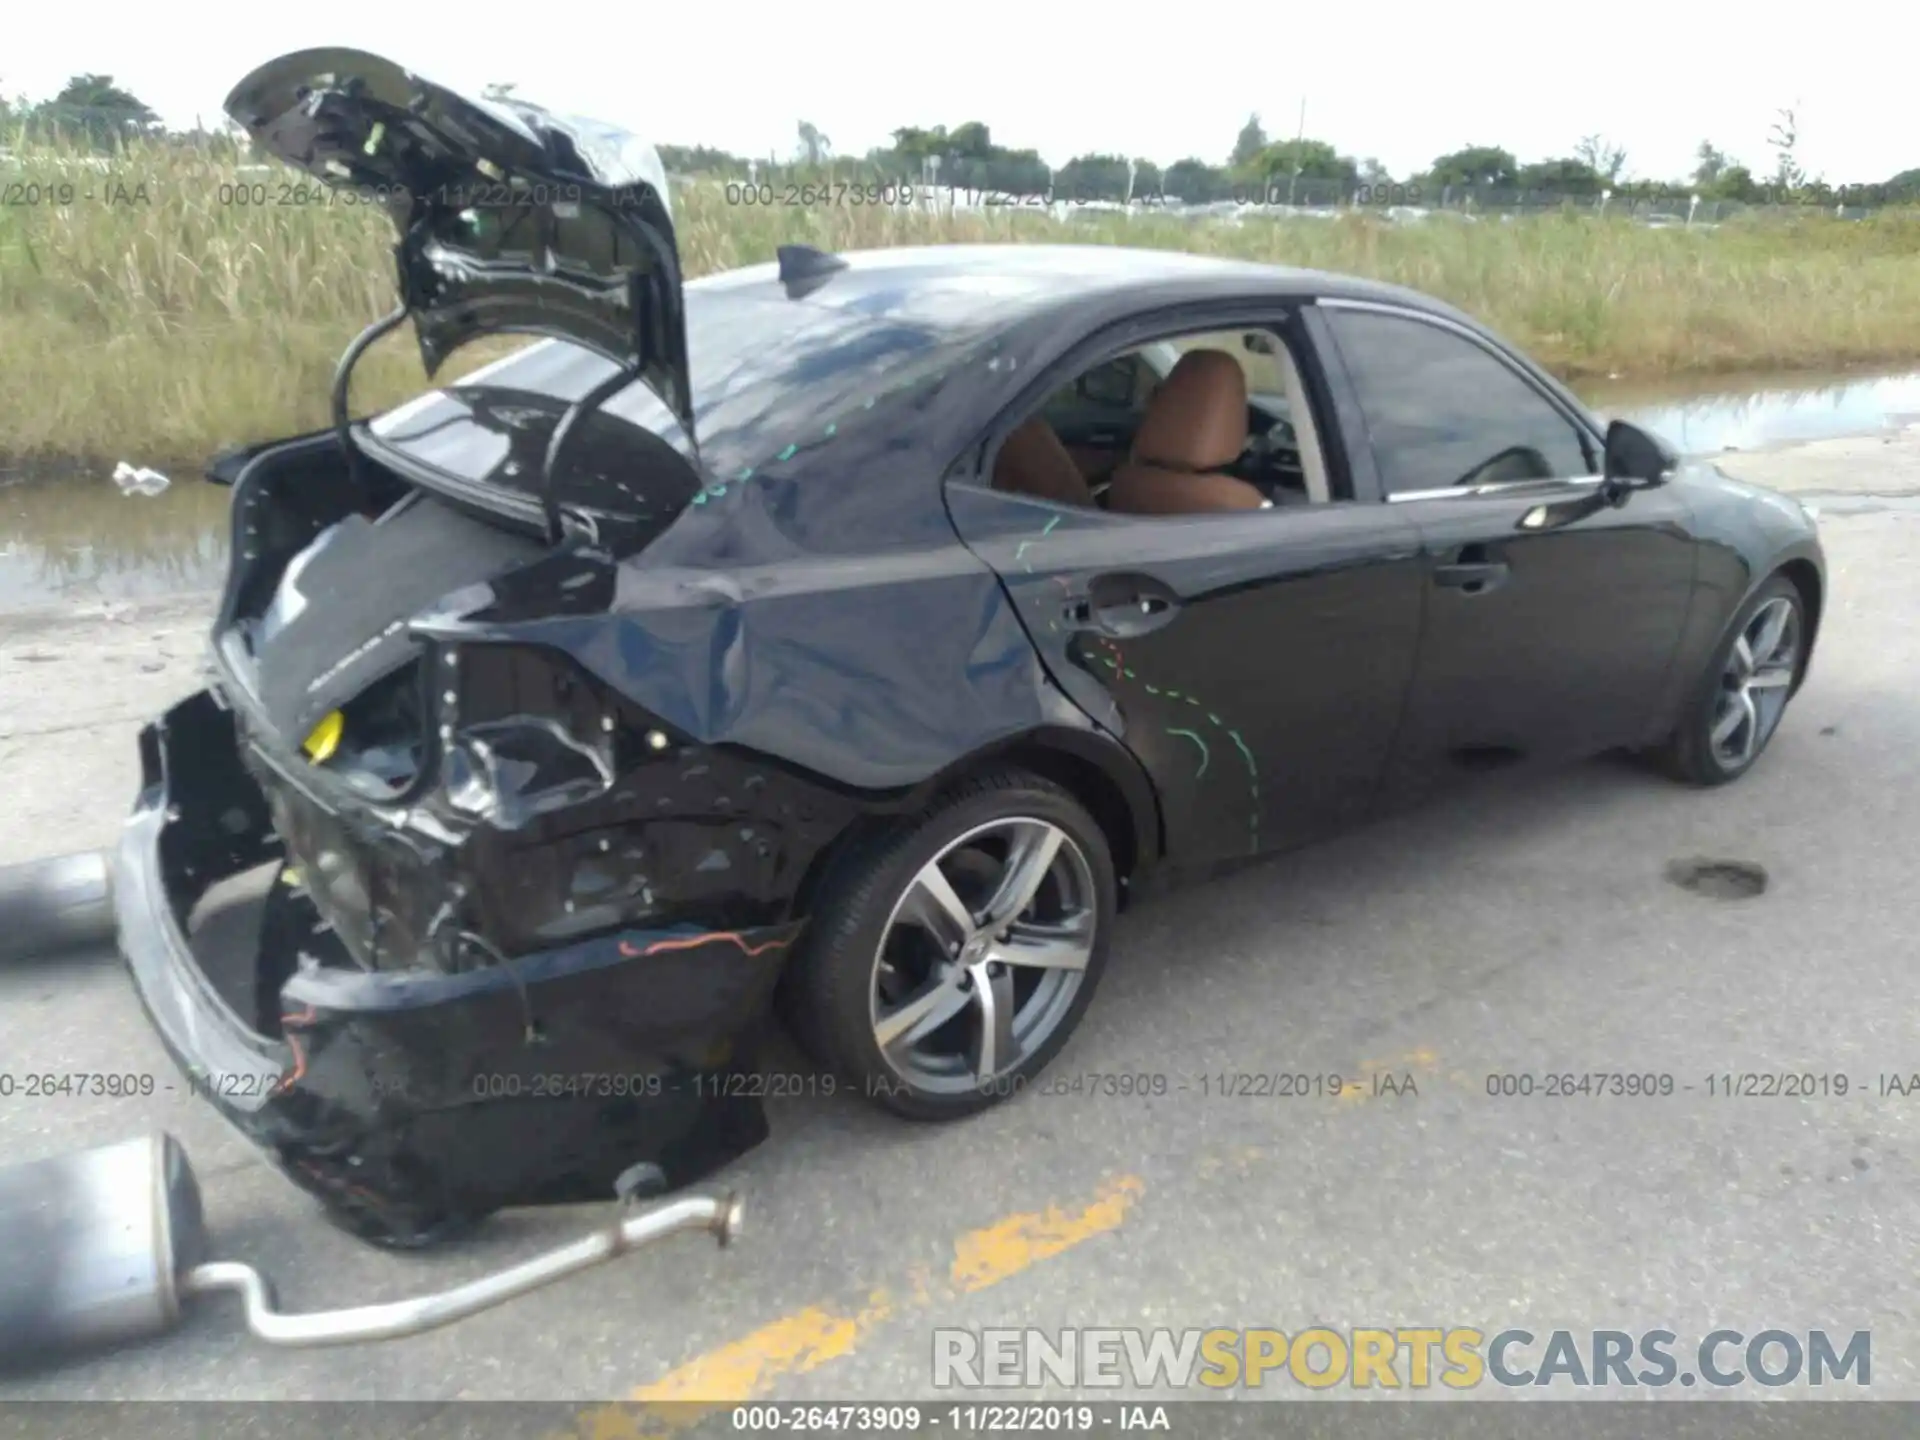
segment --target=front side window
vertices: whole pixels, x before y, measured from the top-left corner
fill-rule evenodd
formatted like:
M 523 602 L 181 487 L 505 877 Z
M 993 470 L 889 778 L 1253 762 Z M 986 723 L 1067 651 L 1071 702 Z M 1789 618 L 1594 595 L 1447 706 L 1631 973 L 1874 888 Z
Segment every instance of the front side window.
M 1328 307 L 1326 312 L 1362 410 L 1375 461 L 1388 496 L 1494 483 L 1584 477 L 1594 469 L 1579 429 L 1535 388 L 1478 344 L 1438 326 L 1398 316 Z

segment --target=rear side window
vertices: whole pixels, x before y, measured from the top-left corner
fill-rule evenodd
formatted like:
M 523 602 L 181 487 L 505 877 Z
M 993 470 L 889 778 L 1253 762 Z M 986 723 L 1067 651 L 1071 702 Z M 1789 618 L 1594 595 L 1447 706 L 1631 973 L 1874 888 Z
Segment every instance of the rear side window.
M 1593 471 L 1580 429 L 1532 385 L 1476 343 L 1435 325 L 1390 315 L 1327 308 L 1326 313 L 1354 387 L 1385 491 L 1395 495 L 1501 481 L 1584 477 Z

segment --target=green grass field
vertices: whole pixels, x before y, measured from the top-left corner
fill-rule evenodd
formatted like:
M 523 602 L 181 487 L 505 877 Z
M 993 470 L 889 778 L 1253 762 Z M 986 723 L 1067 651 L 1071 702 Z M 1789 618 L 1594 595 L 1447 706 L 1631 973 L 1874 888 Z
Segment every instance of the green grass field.
M 323 426 L 331 374 L 345 342 L 393 303 L 391 231 L 380 211 L 347 203 L 254 207 L 231 202 L 236 172 L 182 147 L 147 143 L 86 169 L 70 154 L 16 143 L 0 181 L 97 189 L 95 202 L 0 206 L 0 458 L 12 464 L 193 461 L 221 445 Z M 771 209 L 728 204 L 717 184 L 690 184 L 675 197 L 683 260 L 693 276 L 770 259 L 778 244 L 798 241 L 837 250 L 921 243 L 1066 240 L 1173 248 L 1358 273 L 1424 289 L 1477 315 L 1569 379 L 1616 375 L 1640 381 L 1690 373 L 1843 367 L 1920 359 L 1920 212 L 1890 213 L 1868 221 L 1756 218 L 1709 230 L 1653 229 L 1581 214 L 1398 226 L 1372 216 L 1221 223 L 1087 213 L 1061 225 L 1038 213 L 923 214 L 843 206 Z M 392 404 L 421 387 L 422 374 L 406 332 L 385 341 L 356 371 L 356 409 Z

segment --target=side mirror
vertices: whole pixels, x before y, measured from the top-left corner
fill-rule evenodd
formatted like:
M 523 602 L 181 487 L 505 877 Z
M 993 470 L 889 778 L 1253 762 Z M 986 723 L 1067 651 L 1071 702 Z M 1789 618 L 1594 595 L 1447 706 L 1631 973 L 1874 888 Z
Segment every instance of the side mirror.
M 1657 436 L 1626 421 L 1616 419 L 1610 423 L 1605 437 L 1603 479 L 1610 494 L 1621 498 L 1634 489 L 1650 488 L 1662 484 L 1679 463 L 1679 455 Z

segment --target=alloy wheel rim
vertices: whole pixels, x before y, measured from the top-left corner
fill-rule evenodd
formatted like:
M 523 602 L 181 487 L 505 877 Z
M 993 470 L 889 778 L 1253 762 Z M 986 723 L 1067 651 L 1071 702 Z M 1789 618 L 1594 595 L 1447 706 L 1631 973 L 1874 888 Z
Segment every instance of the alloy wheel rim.
M 1775 596 L 1760 607 L 1748 621 L 1734 643 L 1721 676 L 1709 732 L 1714 757 L 1723 768 L 1734 769 L 1749 763 L 1767 743 L 1784 713 L 1797 667 L 1800 647 L 1799 611 L 1788 596 Z
M 960 1094 L 989 1088 L 1031 1058 L 1055 1036 L 1085 981 L 1097 930 L 1097 894 L 1091 866 L 1080 846 L 1060 826 L 1032 817 L 1012 817 L 978 826 L 954 840 L 918 870 L 893 908 L 875 954 L 868 991 L 873 1038 L 888 1066 L 900 1080 L 930 1093 Z

